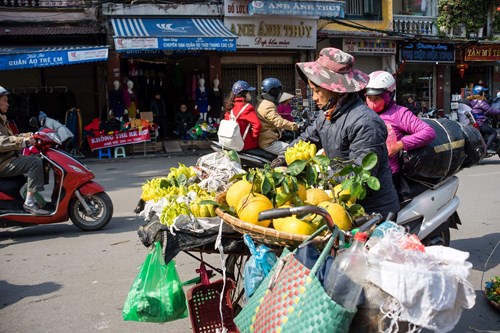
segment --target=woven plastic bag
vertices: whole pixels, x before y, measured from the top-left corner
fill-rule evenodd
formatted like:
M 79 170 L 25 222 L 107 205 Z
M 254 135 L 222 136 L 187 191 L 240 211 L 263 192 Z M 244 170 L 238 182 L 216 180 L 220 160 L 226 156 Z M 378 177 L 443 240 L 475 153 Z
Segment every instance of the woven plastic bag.
M 126 299 L 122 313 L 124 320 L 129 321 L 152 322 L 166 322 L 188 317 L 188 313 L 185 293 L 183 291 L 179 277 L 175 267 L 175 263 L 172 259 L 167 266 L 162 256 L 162 251 L 160 242 L 155 242 L 154 248 L 146 257 L 145 261 L 130 290 Z
M 289 333 L 347 333 L 356 309 L 346 309 L 333 301 L 326 293 L 316 275 L 317 271 L 326 260 L 338 233 L 337 227 L 314 266 L 310 270 L 298 261 L 292 253 L 285 249 L 270 273 L 264 280 L 234 321 L 241 333 L 270 333 L 274 332 Z M 321 228 L 310 239 L 325 229 Z

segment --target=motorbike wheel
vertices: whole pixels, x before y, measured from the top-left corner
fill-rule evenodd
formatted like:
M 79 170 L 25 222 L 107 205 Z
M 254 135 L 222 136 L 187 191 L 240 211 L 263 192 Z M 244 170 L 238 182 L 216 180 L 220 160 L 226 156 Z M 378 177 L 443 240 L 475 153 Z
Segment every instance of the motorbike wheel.
M 93 212 L 91 215 L 88 215 L 81 203 L 76 197 L 72 199 L 69 205 L 69 216 L 74 225 L 85 231 L 92 231 L 101 229 L 109 223 L 113 214 L 113 205 L 111 199 L 104 191 L 93 195 L 85 196 L 83 197 Z

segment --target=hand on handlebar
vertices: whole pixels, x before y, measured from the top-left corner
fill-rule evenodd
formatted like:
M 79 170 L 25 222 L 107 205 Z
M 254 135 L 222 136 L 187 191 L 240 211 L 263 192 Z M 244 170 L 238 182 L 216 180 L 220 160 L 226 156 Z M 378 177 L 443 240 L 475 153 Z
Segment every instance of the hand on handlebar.
M 272 161 L 270 166 L 273 168 L 274 168 L 286 165 L 286 162 L 284 158 L 282 157 L 277 157 Z

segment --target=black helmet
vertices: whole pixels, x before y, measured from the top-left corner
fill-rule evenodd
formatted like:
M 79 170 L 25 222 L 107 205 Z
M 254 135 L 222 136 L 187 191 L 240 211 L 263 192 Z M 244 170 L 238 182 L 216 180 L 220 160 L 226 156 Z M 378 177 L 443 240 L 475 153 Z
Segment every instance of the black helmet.
M 262 83 L 261 88 L 263 97 L 267 97 L 264 95 L 268 95 L 277 101 L 282 91 L 282 85 L 281 81 L 275 78 L 267 78 L 262 81 Z

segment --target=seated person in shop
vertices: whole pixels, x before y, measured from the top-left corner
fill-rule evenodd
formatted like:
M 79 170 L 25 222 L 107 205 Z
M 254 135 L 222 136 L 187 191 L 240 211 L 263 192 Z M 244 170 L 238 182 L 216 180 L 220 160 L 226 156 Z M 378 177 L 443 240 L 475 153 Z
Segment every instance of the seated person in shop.
M 404 106 L 412 112 L 415 116 L 419 116 L 419 115 L 422 111 L 421 105 L 415 100 L 414 96 L 411 95 L 407 97 L 407 101 L 404 104 Z
M 113 111 L 111 109 L 108 114 L 108 119 L 104 121 L 99 124 L 99 129 L 105 131 L 106 133 L 111 132 L 120 131 L 121 129 L 121 124 L 120 120 L 116 119 Z
M 186 103 L 181 103 L 179 110 L 175 115 L 175 123 L 176 127 L 174 131 L 175 134 L 182 138 L 189 137 L 188 132 L 195 124 L 195 120 L 193 112 L 189 111 Z

